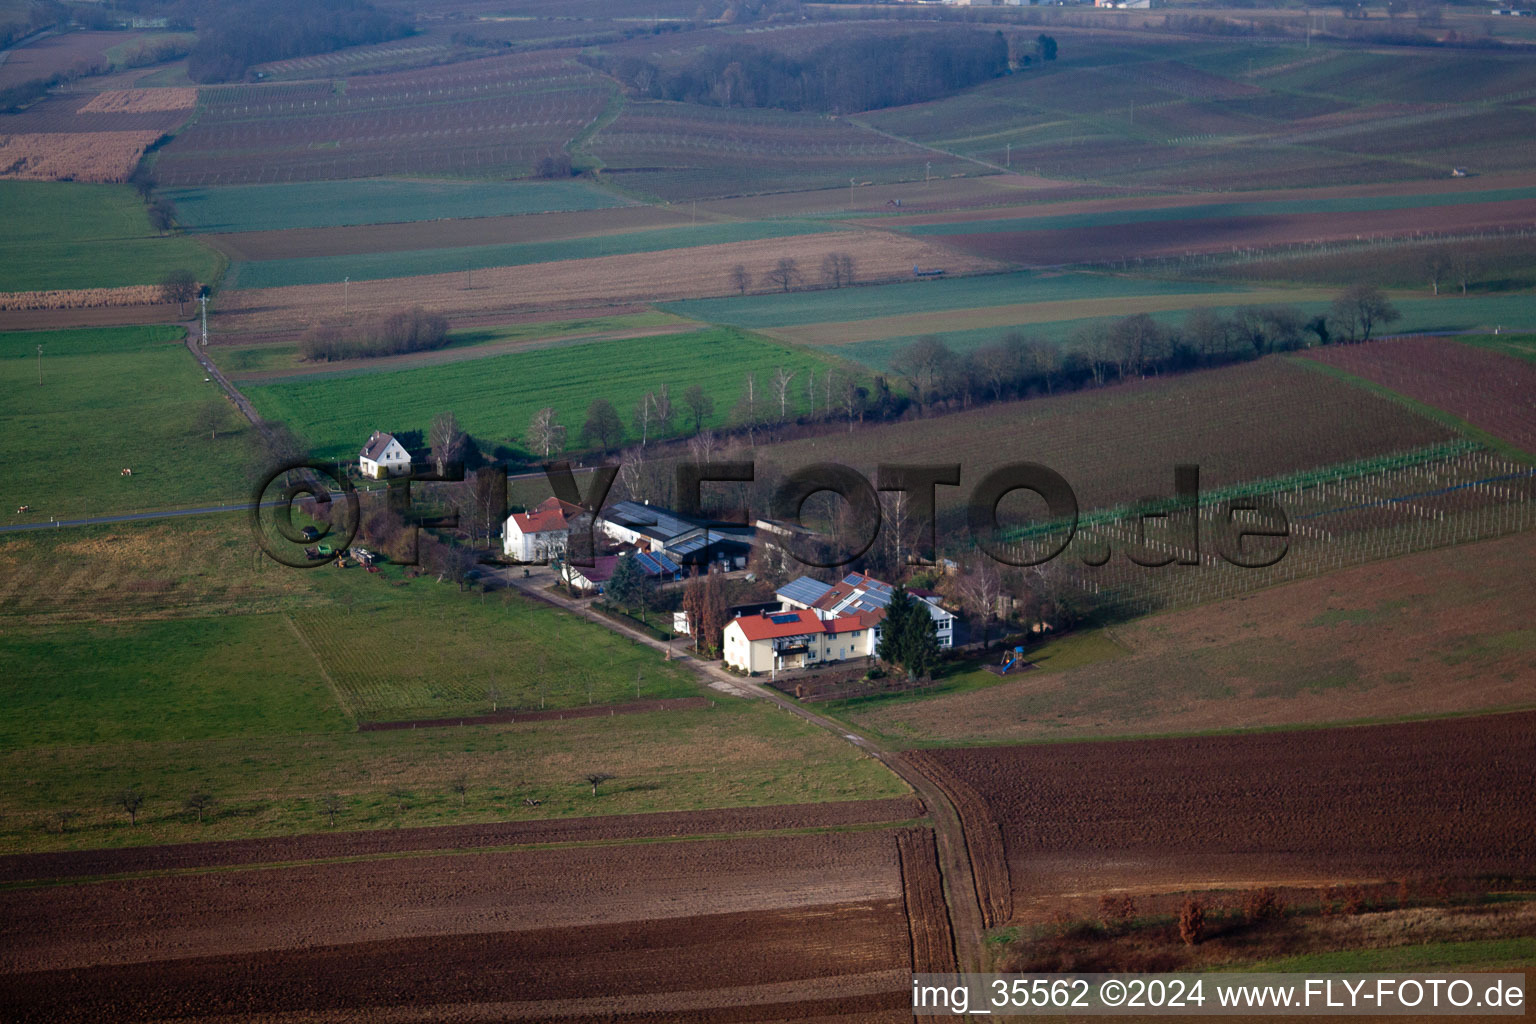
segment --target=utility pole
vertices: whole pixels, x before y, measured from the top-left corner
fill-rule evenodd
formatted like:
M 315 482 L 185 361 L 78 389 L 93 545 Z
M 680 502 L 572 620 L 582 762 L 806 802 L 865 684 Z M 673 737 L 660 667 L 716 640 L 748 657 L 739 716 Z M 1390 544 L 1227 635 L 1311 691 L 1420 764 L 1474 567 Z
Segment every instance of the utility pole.
M 855 203 L 854 196 L 854 192 L 856 181 L 854 178 L 850 178 L 849 183 L 850 190 L 849 207 L 851 211 Z
M 40 343 L 37 347 L 38 365 L 38 383 L 41 387 L 43 383 L 41 365 L 41 358 L 43 350 L 43 347 Z
M 1011 169 L 1011 142 L 1005 144 L 1005 164 L 1007 168 Z
M 928 186 L 931 180 L 931 161 L 925 163 L 925 188 Z
M 349 277 L 344 277 L 344 313 L 349 312 Z
M 206 348 L 208 344 L 207 309 L 207 291 L 203 290 L 200 294 L 201 308 L 201 346 Z

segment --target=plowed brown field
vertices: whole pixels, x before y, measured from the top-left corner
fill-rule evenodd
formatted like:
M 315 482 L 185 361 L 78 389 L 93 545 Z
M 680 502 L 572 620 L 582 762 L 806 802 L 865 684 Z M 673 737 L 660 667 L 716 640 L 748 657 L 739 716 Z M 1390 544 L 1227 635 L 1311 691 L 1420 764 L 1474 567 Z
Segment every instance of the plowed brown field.
M 1057 229 L 943 235 L 944 241 L 979 256 L 1027 266 L 1055 266 L 1067 264 L 1110 262 L 1283 245 L 1349 241 L 1362 237 L 1385 237 L 1464 234 L 1507 227 L 1526 227 L 1536 224 L 1536 200 L 1509 201 L 1393 210 L 1291 214 L 1223 218 L 1215 217 Z
M 897 835 L 889 830 L 859 832 L 398 857 L 349 863 L 316 863 L 0 891 L 0 999 L 9 1020 L 135 1020 L 225 1015 L 250 1020 L 291 1012 L 309 1019 L 619 1019 L 649 1012 L 667 1020 L 808 1019 L 856 1009 L 872 1020 L 899 1019 L 912 956 Z
M 905 904 L 910 936 L 913 970 L 922 973 L 950 973 L 956 970 L 955 946 L 943 890 L 934 835 L 932 829 L 906 829 L 897 834 Z
M 710 835 L 907 821 L 923 815 L 923 804 L 914 797 L 853 801 L 514 822 L 349 832 L 166 846 L 0 856 L 0 884 L 167 870 L 192 870 L 246 865 L 537 844 L 635 840 L 690 835 Z
M 1308 352 L 1308 358 L 1333 366 L 1450 413 L 1529 452 L 1536 453 L 1536 363 L 1460 343 L 1450 338 L 1412 337 L 1351 346 L 1333 346 Z
M 1017 911 L 1026 916 L 1107 889 L 1149 892 L 1273 883 L 1319 884 L 1420 875 L 1527 877 L 1536 872 L 1536 802 L 1530 798 L 1536 771 L 1536 712 L 1377 726 L 1177 739 L 934 750 L 926 753 L 979 794 L 1002 827 Z

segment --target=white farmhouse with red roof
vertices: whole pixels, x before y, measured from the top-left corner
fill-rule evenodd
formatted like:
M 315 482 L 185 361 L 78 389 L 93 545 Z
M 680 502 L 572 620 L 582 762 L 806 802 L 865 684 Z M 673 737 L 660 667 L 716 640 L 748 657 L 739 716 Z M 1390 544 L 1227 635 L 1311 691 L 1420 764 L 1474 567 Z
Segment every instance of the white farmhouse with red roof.
M 529 511 L 511 514 L 505 522 L 503 534 L 504 556 L 523 562 L 544 562 L 564 555 L 569 541 L 570 520 L 582 512 L 581 507 L 550 497 Z
M 766 612 L 738 617 L 727 624 L 723 632 L 724 660 L 726 664 L 748 673 L 801 668 L 873 655 L 878 641 L 878 624 L 884 613 L 859 612 L 834 618 L 822 618 L 814 610 L 798 609 L 784 612 Z

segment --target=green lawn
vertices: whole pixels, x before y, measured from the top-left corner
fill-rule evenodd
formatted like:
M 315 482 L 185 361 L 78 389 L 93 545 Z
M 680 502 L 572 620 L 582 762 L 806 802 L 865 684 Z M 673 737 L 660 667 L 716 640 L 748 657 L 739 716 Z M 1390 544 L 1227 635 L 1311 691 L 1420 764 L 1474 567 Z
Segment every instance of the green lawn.
M 727 328 L 685 334 L 589 343 L 407 370 L 295 379 L 244 389 L 265 417 L 287 422 L 322 458 L 351 457 L 373 430 L 426 430 L 435 414 L 451 409 L 465 430 L 483 443 L 520 439 L 532 416 L 542 407 L 553 406 L 570 432 L 569 445 L 576 449 L 589 402 L 602 397 L 610 400 L 626 423 L 642 395 L 666 383 L 680 412 L 676 427 L 682 430 L 681 395 L 685 387 L 696 383 L 715 399 L 715 412 L 705 427 L 727 423 L 749 372 L 754 372 L 766 408 L 769 378 L 780 365 L 800 371 L 790 395 L 791 415 L 803 404 L 805 372 L 824 373 L 831 362 L 807 352 L 756 339 Z
M 671 250 L 698 246 L 776 238 L 837 230 L 833 225 L 790 221 L 762 221 L 685 226 L 555 241 L 268 260 L 238 263 L 231 270 L 228 286 L 245 289 L 266 288 L 338 282 L 346 278 L 360 281 L 459 272 L 468 270 Z
M 530 214 L 546 212 L 587 210 L 629 205 L 631 201 L 583 182 L 466 182 L 372 179 L 364 180 L 255 185 L 169 188 L 163 192 L 175 204 L 179 221 L 195 232 L 259 231 Z
M 880 798 L 901 795 L 907 790 L 886 768 L 842 740 L 767 705 L 720 697 L 711 708 L 504 725 L 329 734 L 305 733 L 154 743 L 115 743 L 0 751 L 0 769 L 14 783 L 0 799 L 0 846 L 9 851 L 154 844 L 314 832 L 327 828 L 318 797 L 336 791 L 347 801 L 336 827 L 362 829 Z M 188 794 L 199 787 L 213 793 L 220 806 L 202 826 L 181 808 Z M 138 786 L 146 797 L 137 828 L 110 801 L 125 786 Z M 580 776 L 592 770 L 614 774 L 595 799 Z M 61 808 L 80 814 L 61 835 L 49 819 Z M 461 775 L 470 785 L 462 806 L 449 784 Z
M 0 233 L 0 292 L 98 288 L 160 283 L 172 270 L 190 269 L 202 282 L 214 282 L 222 271 L 222 257 L 204 244 L 183 235 L 160 236 L 150 227 L 143 203 L 130 186 L 77 183 L 0 181 L 0 209 L 5 209 L 5 231 Z
M 293 623 L 304 638 L 311 671 L 317 659 L 332 680 L 347 711 L 361 721 L 382 721 L 481 714 L 492 711 L 491 691 L 498 691 L 497 710 L 558 709 L 653 698 L 691 696 L 700 692 L 692 675 L 677 665 L 664 662 L 652 651 L 596 625 L 570 617 L 512 593 L 466 596 L 453 587 L 423 581 L 394 587 L 401 570 L 391 566 L 378 575 L 356 571 L 324 572 L 315 582 L 330 599 L 329 605 L 294 613 Z
M 9 516 L 19 504 L 33 505 L 29 519 L 64 518 L 243 499 L 248 426 L 205 375 L 181 341 L 184 331 L 169 326 L 0 333 L 0 452 L 8 469 L 0 480 L 0 508 Z M 221 416 L 217 439 L 199 429 L 195 418 L 204 404 L 218 407 Z M 132 468 L 133 476 L 121 476 L 122 468 Z
M 1063 671 L 1124 656 L 1127 652 L 1119 646 L 1101 628 L 1076 631 L 1026 648 L 1025 661 L 1035 667 L 1026 671 L 1010 670 L 1007 675 L 999 676 L 984 666 L 1002 663 L 1002 652 L 995 652 L 982 657 L 947 663 L 938 672 L 935 685 L 916 692 L 894 692 L 890 694 L 828 702 L 819 706 L 831 713 L 843 714 L 853 720 L 861 713 L 924 700 L 934 697 L 975 691 L 1022 678 Z M 866 723 L 860 723 L 861 728 L 870 728 Z
M 0 722 L 0 748 L 15 750 L 44 747 L 195 740 L 219 737 L 338 732 L 350 727 L 311 660 L 305 658 L 283 616 L 267 614 L 140 622 L 121 625 L 75 625 L 41 629 L 11 628 L 0 651 L 0 693 L 9 712 Z

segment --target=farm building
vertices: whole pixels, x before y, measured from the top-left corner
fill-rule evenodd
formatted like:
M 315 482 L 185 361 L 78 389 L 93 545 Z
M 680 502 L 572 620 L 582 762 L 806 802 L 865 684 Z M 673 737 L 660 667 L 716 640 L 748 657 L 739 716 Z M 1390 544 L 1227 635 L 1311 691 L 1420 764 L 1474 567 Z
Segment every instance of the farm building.
M 580 566 L 567 562 L 561 565 L 560 576 L 562 581 L 577 589 L 590 594 L 599 594 L 603 592 L 606 584 L 612 577 L 619 561 L 627 552 L 615 554 L 596 556 L 592 566 Z M 636 551 L 636 556 L 642 569 L 648 577 L 661 583 L 677 581 L 684 578 L 684 569 L 665 555 Z
M 551 496 L 530 510 L 509 515 L 504 525 L 503 538 L 504 556 L 523 562 L 545 562 L 564 555 L 568 544 L 571 519 L 583 512 L 581 508 Z
M 683 516 L 657 506 L 625 500 L 605 509 L 599 515 L 597 528 L 618 544 L 633 545 L 642 550 L 665 554 L 681 565 L 711 565 L 734 569 L 744 567 L 749 559 L 755 533 L 752 527 L 736 524 L 719 524 L 703 519 Z
M 375 431 L 361 451 L 359 458 L 359 469 L 363 476 L 375 479 L 410 474 L 412 462 L 411 456 L 392 434 Z
M 749 673 L 802 668 L 874 655 L 878 642 L 879 622 L 884 612 L 859 612 L 834 618 L 824 618 L 814 610 L 801 609 L 787 612 L 765 612 L 732 620 L 723 631 L 724 659 L 727 665 Z
M 882 616 L 894 589 L 891 585 L 865 574 L 852 573 L 836 584 L 827 584 L 804 575 L 783 586 L 776 594 L 787 610 L 803 609 L 830 619 L 851 614 L 868 613 Z M 923 605 L 935 621 L 940 649 L 953 647 L 956 621 L 955 616 L 941 606 L 939 596 L 931 591 L 912 589 L 907 592 Z

